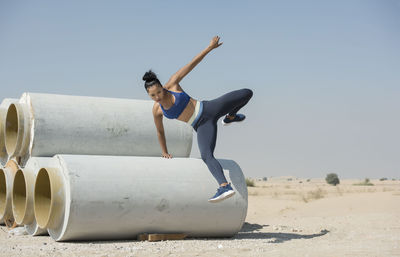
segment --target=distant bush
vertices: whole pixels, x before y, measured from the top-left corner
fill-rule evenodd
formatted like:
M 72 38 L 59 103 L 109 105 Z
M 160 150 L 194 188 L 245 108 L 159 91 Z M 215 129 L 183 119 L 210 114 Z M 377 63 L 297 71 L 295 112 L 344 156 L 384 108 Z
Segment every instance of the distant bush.
M 326 193 L 326 192 L 321 189 L 322 188 L 318 188 L 315 190 L 307 192 L 309 193 L 307 194 L 309 199 L 320 199 L 324 197 Z
M 370 182 L 369 178 L 364 178 L 366 179 L 362 182 L 360 183 L 356 183 L 352 185 L 367 186 L 372 186 L 375 184 L 371 183 Z
M 337 175 L 338 174 L 333 173 L 329 173 L 328 175 L 327 173 L 326 179 L 325 179 L 327 183 L 335 186 L 340 183 L 339 179 Z
M 313 190 L 307 192 L 307 194 L 301 193 L 301 195 L 300 196 L 303 201 L 307 203 L 308 202 L 311 200 L 317 200 L 323 198 L 324 198 L 327 193 L 326 191 L 318 187 L 317 189 Z
M 263 181 L 267 181 L 268 180 L 267 177 L 263 177 Z
M 388 180 L 385 176 L 384 178 L 380 178 L 380 181 L 383 181 Z
M 246 178 L 246 183 L 247 187 L 254 187 L 255 185 L 253 180 L 248 178 Z
M 310 182 L 311 179 L 307 179 L 307 182 Z

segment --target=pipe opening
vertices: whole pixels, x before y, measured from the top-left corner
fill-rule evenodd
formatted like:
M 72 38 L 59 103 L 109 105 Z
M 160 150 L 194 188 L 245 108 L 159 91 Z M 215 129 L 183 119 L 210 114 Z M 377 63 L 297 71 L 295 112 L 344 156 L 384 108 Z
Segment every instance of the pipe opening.
M 26 195 L 26 187 L 25 178 L 23 174 L 22 170 L 18 170 L 15 175 L 13 187 L 13 193 L 12 197 L 13 205 L 13 211 L 14 217 L 17 223 L 21 223 L 24 217 L 26 209 L 26 204 L 27 200 Z
M 5 129 L 5 143 L 6 149 L 8 154 L 11 155 L 15 152 L 17 143 L 18 133 L 18 125 L 19 127 L 18 120 L 18 115 L 16 107 L 14 104 L 11 104 L 8 109 L 6 118 Z
M 6 117 L 0 117 L 0 160 L 6 162 L 7 155 L 5 147 L 5 141 L 4 124 L 4 118 Z M 0 116 L 2 116 L 2 113 L 0 113 Z
M 34 209 L 36 220 L 38 225 L 43 228 L 47 226 L 50 217 L 51 199 L 52 195 L 51 194 L 50 178 L 48 172 L 44 167 L 38 173 L 36 180 L 34 192 Z
M 6 204 L 6 194 L 7 190 L 6 179 L 5 174 L 3 169 L 0 169 L 0 216 L 3 216 L 5 212 Z

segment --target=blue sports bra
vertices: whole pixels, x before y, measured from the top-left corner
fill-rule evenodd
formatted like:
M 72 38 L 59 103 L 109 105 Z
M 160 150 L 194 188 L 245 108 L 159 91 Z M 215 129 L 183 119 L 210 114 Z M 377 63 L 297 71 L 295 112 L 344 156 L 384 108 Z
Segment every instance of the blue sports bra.
M 161 108 L 164 114 L 164 116 L 170 119 L 175 119 L 179 117 L 179 116 L 183 111 L 189 102 L 190 100 L 190 96 L 184 92 L 178 93 L 180 92 L 176 92 L 170 91 L 166 89 L 168 92 L 172 93 L 175 97 L 175 102 L 172 107 L 166 110 L 165 110 L 161 104 L 160 105 Z

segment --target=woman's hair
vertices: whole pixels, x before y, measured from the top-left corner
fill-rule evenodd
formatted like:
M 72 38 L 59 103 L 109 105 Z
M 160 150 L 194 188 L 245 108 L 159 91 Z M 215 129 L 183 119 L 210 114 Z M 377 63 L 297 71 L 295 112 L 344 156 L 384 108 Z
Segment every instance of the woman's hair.
M 150 70 L 144 74 L 143 79 L 145 81 L 145 85 L 144 85 L 146 90 L 148 91 L 148 88 L 152 86 L 157 84 L 161 86 L 162 86 L 159 80 L 158 79 L 156 74 Z

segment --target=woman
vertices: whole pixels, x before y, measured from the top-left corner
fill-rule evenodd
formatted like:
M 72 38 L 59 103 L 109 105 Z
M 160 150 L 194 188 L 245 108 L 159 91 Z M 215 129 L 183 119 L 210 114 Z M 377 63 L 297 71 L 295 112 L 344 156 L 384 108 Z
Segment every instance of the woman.
M 222 121 L 223 125 L 228 125 L 234 122 L 240 122 L 245 119 L 245 115 L 236 113 L 249 101 L 253 94 L 252 90 L 246 88 L 230 92 L 210 101 L 199 101 L 191 97 L 184 92 L 179 83 L 210 51 L 222 45 L 219 41 L 219 37 L 215 36 L 211 41 L 208 47 L 195 57 L 190 63 L 183 67 L 174 74 L 163 87 L 155 74 L 151 70 L 145 73 L 142 80 L 145 80 L 145 87 L 149 95 L 155 102 L 153 108 L 153 114 L 159 142 L 162 150 L 162 157 L 167 158 L 172 158 L 167 149 L 166 142 L 162 120 L 163 115 L 170 119 L 177 119 L 192 126 L 197 133 L 198 144 L 202 159 L 206 164 L 220 186 L 214 196 L 208 202 L 218 202 L 230 197 L 235 193 L 230 183 L 227 182 L 220 164 L 214 157 L 214 151 L 216 143 L 217 131 L 217 120 L 223 116 L 226 115 Z

